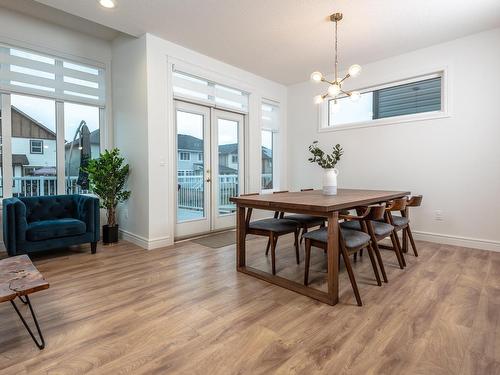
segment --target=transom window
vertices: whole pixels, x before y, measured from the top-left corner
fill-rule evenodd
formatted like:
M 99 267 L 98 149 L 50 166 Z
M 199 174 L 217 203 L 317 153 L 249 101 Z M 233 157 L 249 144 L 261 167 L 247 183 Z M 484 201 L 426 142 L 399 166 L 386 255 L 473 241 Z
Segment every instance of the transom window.
M 384 119 L 399 120 L 405 120 L 443 112 L 443 76 L 442 72 L 433 74 L 360 90 L 361 94 L 360 98 L 355 101 L 346 96 L 340 98 L 328 100 L 323 111 L 325 117 L 320 127 L 334 129 L 338 127 L 343 128 L 360 124 L 379 123 L 384 122 Z

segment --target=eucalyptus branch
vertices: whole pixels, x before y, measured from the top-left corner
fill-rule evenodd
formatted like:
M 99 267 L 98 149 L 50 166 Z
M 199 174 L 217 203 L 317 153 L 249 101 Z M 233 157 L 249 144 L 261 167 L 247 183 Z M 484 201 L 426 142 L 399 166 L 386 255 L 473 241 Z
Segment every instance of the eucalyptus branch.
M 308 161 L 312 163 L 317 163 L 321 167 L 326 169 L 330 168 L 334 168 L 341 158 L 343 154 L 343 149 L 340 144 L 336 144 L 332 149 L 331 154 L 326 154 L 323 150 L 318 147 L 318 141 L 314 141 L 308 148 L 313 157 L 308 158 Z

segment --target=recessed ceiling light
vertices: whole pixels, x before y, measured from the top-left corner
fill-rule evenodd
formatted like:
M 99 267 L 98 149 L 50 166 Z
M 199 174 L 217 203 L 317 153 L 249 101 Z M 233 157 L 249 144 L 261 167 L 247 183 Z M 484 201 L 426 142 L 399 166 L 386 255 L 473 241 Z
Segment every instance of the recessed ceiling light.
M 106 8 L 114 8 L 115 6 L 115 2 L 112 0 L 99 0 L 100 5 Z

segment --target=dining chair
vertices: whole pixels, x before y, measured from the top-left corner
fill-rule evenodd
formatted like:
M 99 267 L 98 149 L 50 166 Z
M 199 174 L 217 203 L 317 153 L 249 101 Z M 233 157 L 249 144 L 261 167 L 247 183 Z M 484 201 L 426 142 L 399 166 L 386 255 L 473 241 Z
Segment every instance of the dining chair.
M 276 275 L 276 247 L 278 239 L 281 236 L 292 233 L 294 234 L 294 239 L 297 265 L 300 263 L 298 240 L 298 235 L 299 229 L 295 221 L 279 218 L 279 212 L 275 212 L 274 217 L 258 220 L 251 222 L 252 208 L 248 208 L 245 222 L 246 234 L 251 234 L 259 236 L 264 236 L 268 237 L 268 244 L 270 244 L 272 265 L 272 274 Z M 239 196 L 248 196 L 259 195 L 259 193 L 252 193 L 248 194 L 243 194 Z
M 404 269 L 406 263 L 396 238 L 396 234 L 392 225 L 384 221 L 386 217 L 386 205 L 377 207 L 383 207 L 383 209 L 379 208 L 372 211 L 372 215 L 369 219 L 365 220 L 367 230 L 372 240 L 372 244 L 380 267 L 384 282 L 388 282 L 387 276 L 380 252 L 380 248 L 388 248 L 378 243 L 388 237 L 390 238 L 393 245 L 390 249 L 394 251 L 399 265 L 401 269 Z M 357 220 L 352 220 L 348 221 L 345 221 L 340 225 L 346 229 L 358 230 L 363 230 L 362 223 Z
M 395 232 L 402 231 L 402 239 L 403 243 L 401 247 L 404 253 L 408 252 L 408 238 L 410 242 L 415 256 L 418 257 L 418 253 L 413 237 L 410 226 L 408 212 L 410 207 L 420 207 L 423 197 L 422 195 L 419 195 L 406 198 L 404 206 L 400 205 L 391 209 L 391 210 L 387 212 L 388 220 L 395 228 Z M 398 212 L 396 211 L 400 211 L 400 215 L 393 214 L 393 212 Z M 401 210 L 402 206 L 404 208 Z
M 300 238 L 300 243 L 302 243 L 304 234 L 307 233 L 310 228 L 317 227 L 325 227 L 325 218 L 320 217 L 311 215 L 299 214 L 284 214 L 282 218 L 293 220 L 297 222 L 302 232 L 299 236 Z M 301 192 L 309 191 L 313 191 L 314 189 L 307 188 L 309 189 L 301 189 Z
M 367 248 L 370 259 L 375 276 L 378 285 L 381 286 L 381 280 L 378 271 L 373 252 L 371 239 L 369 235 L 363 231 L 347 229 L 339 225 L 339 245 L 340 249 L 339 258 L 341 253 L 353 289 L 358 306 L 363 306 L 350 260 L 349 255 L 355 253 L 361 249 Z M 328 231 L 326 227 L 305 233 L 304 235 L 305 241 L 305 262 L 304 285 L 308 286 L 311 248 L 312 246 L 320 248 L 324 250 L 327 249 Z M 371 211 L 372 207 L 366 207 L 363 213 L 359 215 L 340 214 L 339 218 L 347 220 L 363 220 Z M 364 221 L 358 221 L 361 225 L 363 229 L 366 229 Z

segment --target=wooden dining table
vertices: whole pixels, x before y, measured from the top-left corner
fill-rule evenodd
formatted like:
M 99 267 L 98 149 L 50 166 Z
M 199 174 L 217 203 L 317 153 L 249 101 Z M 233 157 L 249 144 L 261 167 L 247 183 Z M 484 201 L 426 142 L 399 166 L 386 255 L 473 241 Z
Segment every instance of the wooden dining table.
M 352 208 L 385 202 L 409 195 L 409 191 L 392 191 L 345 189 L 339 189 L 336 196 L 323 195 L 321 190 L 282 193 L 278 194 L 269 194 L 251 195 L 229 198 L 237 207 L 237 232 L 236 263 L 237 271 L 257 278 L 318 300 L 331 305 L 338 304 L 339 278 L 338 260 L 339 256 L 339 228 L 338 223 L 339 211 Z M 309 287 L 294 281 L 246 265 L 246 212 L 248 208 L 264 210 L 312 215 L 325 218 L 328 222 L 327 267 L 327 292 Z

